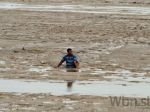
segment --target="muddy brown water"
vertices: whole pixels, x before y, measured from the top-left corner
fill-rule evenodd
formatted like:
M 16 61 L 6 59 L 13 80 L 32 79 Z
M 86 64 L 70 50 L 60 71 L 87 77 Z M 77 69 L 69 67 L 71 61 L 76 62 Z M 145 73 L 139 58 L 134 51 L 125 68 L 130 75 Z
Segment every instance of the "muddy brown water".
M 64 95 L 75 94 L 84 95 L 105 96 L 132 96 L 147 97 L 150 93 L 150 82 L 149 78 L 143 79 L 144 78 L 143 74 L 142 76 L 137 78 L 133 78 L 133 77 L 129 71 L 122 71 L 124 72 L 120 75 L 116 76 L 106 76 L 103 78 L 112 79 L 111 81 L 71 81 L 48 81 L 26 80 L 14 80 L 0 79 L 0 92 L 8 92 L 13 93 L 11 92 L 20 93 L 50 93 L 53 95 Z M 40 11 L 52 11 L 65 12 L 86 13 L 96 13 L 117 14 L 126 14 L 145 15 L 149 15 L 150 13 L 150 8 L 148 7 L 142 7 L 120 6 L 98 6 L 76 5 L 63 4 L 51 5 L 36 5 L 26 4 L 8 3 L 10 2 L 4 3 L 0 3 L 0 9 L 3 10 L 19 10 Z M 44 67 L 40 66 L 38 67 L 32 67 L 27 71 L 34 72 L 44 73 L 51 70 L 51 67 Z M 91 75 L 97 75 L 101 74 L 110 73 L 112 74 L 112 72 L 108 71 L 99 70 L 95 70 Z M 3 72 L 10 70 L 10 68 L 1 68 L 0 71 Z M 5 65 L 5 61 L 0 61 L 0 65 Z M 115 70 L 115 74 L 120 74 L 120 72 L 116 71 Z M 145 70 L 149 71 L 149 66 Z M 134 81 L 139 81 L 139 83 L 133 82 Z M 4 48 L 0 47 L 0 50 Z

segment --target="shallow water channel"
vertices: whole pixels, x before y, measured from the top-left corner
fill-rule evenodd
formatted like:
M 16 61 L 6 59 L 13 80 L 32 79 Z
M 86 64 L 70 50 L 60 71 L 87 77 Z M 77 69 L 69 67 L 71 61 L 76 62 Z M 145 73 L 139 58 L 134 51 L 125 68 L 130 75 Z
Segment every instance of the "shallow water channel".
M 140 82 L 142 83 L 134 83 L 122 81 L 58 81 L 53 80 L 47 81 L 27 80 L 21 80 L 13 79 L 15 80 L 7 79 L 0 79 L 0 92 L 6 92 L 25 93 L 50 93 L 50 94 L 58 96 L 75 94 L 82 95 L 102 96 L 128 96 L 133 97 L 131 96 L 142 97 L 147 97 L 149 94 L 150 96 L 150 84 L 148 83 Z
M 117 14 L 127 14 L 144 15 L 149 15 L 150 13 L 150 7 L 144 7 L 140 6 L 136 7 L 128 6 L 95 6 L 83 5 L 79 5 L 63 4 L 47 5 L 43 5 L 27 4 L 10 3 L 8 2 L 0 2 L 0 9 L 7 9 L 11 10 L 15 9 L 20 10 L 37 11 L 44 11 L 61 12 L 66 12 L 83 13 L 96 13 Z

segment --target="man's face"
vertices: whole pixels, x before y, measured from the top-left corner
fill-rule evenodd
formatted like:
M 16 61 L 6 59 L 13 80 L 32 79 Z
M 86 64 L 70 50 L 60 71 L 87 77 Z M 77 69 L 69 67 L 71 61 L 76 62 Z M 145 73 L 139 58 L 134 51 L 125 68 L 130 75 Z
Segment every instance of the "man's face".
M 72 55 L 72 50 L 69 50 L 68 53 L 68 55 Z

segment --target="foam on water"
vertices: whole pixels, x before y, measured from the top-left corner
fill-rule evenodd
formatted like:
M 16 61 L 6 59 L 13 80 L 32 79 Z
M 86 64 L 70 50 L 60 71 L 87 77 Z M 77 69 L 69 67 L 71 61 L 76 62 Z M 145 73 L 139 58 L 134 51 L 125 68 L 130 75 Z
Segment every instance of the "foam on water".
M 47 67 L 40 66 L 36 67 L 33 67 L 28 70 L 31 72 L 35 72 L 42 73 L 50 71 L 52 68 L 51 67 Z
M 0 61 L 0 65 L 5 65 L 7 63 L 4 61 Z

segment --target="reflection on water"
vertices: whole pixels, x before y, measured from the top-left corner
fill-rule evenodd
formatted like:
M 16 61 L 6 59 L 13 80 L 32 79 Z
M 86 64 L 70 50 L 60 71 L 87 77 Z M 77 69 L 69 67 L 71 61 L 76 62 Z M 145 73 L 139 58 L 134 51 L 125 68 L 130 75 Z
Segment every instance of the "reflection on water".
M 72 90 L 73 82 L 75 81 L 67 81 L 67 85 L 68 91 L 71 91 Z
M 69 80 L 67 81 L 67 85 L 68 91 L 71 91 L 72 90 L 73 82 L 75 82 L 76 79 L 72 79 L 74 80 Z M 66 72 L 73 72 L 71 73 L 77 72 L 75 73 L 79 72 L 79 69 L 78 68 L 66 68 Z M 76 76 L 79 76 L 77 74 L 76 74 Z M 76 77 L 76 78 L 77 78 L 77 77 Z

